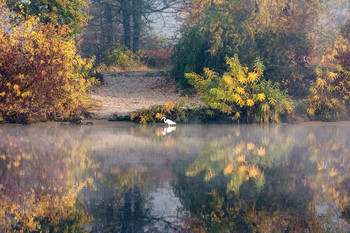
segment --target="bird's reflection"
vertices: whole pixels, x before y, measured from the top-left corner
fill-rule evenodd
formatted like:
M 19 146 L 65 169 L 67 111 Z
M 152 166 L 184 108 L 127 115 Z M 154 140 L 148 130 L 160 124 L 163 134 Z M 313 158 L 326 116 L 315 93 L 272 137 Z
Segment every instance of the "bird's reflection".
M 162 135 L 164 136 L 176 130 L 176 127 L 172 126 L 170 126 L 168 127 L 163 129 Z

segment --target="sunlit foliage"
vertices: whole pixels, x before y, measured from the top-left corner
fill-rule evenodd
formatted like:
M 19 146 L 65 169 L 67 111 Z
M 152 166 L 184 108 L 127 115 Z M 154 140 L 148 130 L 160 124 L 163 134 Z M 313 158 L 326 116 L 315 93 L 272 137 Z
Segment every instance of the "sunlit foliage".
M 75 43 L 69 35 L 71 31 L 67 26 L 63 26 L 55 25 L 50 23 L 46 24 L 39 23 L 36 17 L 23 18 L 19 15 L 15 15 L 8 11 L 4 5 L 0 5 L 2 13 L 0 27 L 0 113 L 6 120 L 13 121 L 19 121 L 35 119 L 46 120 L 51 120 L 61 118 L 71 118 L 79 115 L 84 107 L 83 99 L 86 99 L 87 89 L 91 84 L 91 80 L 87 79 L 89 71 L 92 67 L 93 62 L 82 58 L 78 55 Z
M 193 73 L 187 73 L 186 77 L 191 85 L 193 85 L 200 95 L 202 100 L 212 108 L 217 109 L 232 116 L 233 120 L 250 122 L 254 120 L 258 122 L 264 122 L 279 121 L 279 115 L 285 113 L 292 114 L 294 108 L 293 103 L 289 96 L 284 92 L 279 90 L 278 85 L 272 84 L 272 81 L 266 81 L 262 79 L 263 73 L 265 68 L 260 59 L 256 59 L 253 72 L 249 72 L 248 67 L 241 65 L 237 56 L 231 58 L 227 58 L 226 64 L 229 66 L 229 70 L 221 76 L 206 67 L 204 70 L 204 76 Z
M 309 34 L 313 29 L 322 6 L 318 0 L 306 1 L 295 0 L 289 1 L 271 1 L 261 0 L 238 1 L 225 0 L 221 1 L 190 1 L 188 20 L 193 22 L 183 30 L 182 36 L 174 52 L 175 67 L 172 73 L 183 86 L 188 85 L 182 74 L 189 72 L 201 72 L 205 66 L 220 72 L 224 71 L 224 60 L 226 56 L 232 57 L 235 53 L 244 64 L 252 64 L 256 57 L 261 57 L 266 64 L 265 78 L 277 81 L 287 80 L 292 76 L 304 77 L 308 58 L 313 46 Z M 193 21 L 191 16 L 195 16 Z
M 308 113 L 313 119 L 330 120 L 337 120 L 346 118 L 349 114 L 350 102 L 350 45 L 349 41 L 341 36 L 335 43 L 333 48 L 330 48 L 327 53 L 323 58 L 320 66 L 316 70 L 317 78 L 310 88 L 310 94 L 308 98 L 309 106 Z

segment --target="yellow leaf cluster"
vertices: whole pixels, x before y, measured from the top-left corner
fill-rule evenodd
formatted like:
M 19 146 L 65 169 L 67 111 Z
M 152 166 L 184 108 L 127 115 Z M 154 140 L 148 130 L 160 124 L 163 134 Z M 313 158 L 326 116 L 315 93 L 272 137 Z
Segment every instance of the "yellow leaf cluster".
M 85 100 L 88 92 L 88 88 L 94 81 L 93 79 L 85 80 L 92 65 L 92 61 L 81 58 L 77 53 L 76 44 L 74 40 L 69 37 L 71 30 L 66 26 L 39 23 L 36 17 L 29 17 L 25 18 L 18 14 L 16 21 L 4 20 L 0 22 L 0 64 L 8 64 L 2 67 L 2 73 L 0 73 L 0 114 L 5 117 L 16 119 L 17 117 L 26 118 L 39 118 L 43 120 L 50 118 L 67 118 L 79 115 L 81 110 L 85 107 Z M 0 9 L 3 19 L 7 19 L 11 18 L 13 13 L 9 12 L 6 7 L 0 4 Z M 5 28 L 12 28 L 13 30 L 8 30 Z
M 230 115 L 231 119 L 239 121 L 243 112 L 247 117 L 249 122 L 251 117 L 260 122 L 278 121 L 278 115 L 285 112 L 292 113 L 294 106 L 286 92 L 280 91 L 278 86 L 269 81 L 261 80 L 263 73 L 264 67 L 260 59 L 256 59 L 253 72 L 249 72 L 248 67 L 241 65 L 236 54 L 236 57 L 227 58 L 226 62 L 230 69 L 220 77 L 212 71 L 208 69 L 204 69 L 204 77 L 193 73 L 185 75 L 201 96 L 202 100 L 208 104 L 211 108 L 219 110 Z
M 346 117 L 348 113 L 347 106 L 349 105 L 350 95 L 350 86 L 349 65 L 346 61 L 350 54 L 350 42 L 344 38 L 340 37 L 334 44 L 332 48 L 329 48 L 327 53 L 323 57 L 320 65 L 316 68 L 315 72 L 317 76 L 316 80 L 309 89 L 310 93 L 308 97 L 308 114 L 314 118 L 325 120 L 338 120 Z

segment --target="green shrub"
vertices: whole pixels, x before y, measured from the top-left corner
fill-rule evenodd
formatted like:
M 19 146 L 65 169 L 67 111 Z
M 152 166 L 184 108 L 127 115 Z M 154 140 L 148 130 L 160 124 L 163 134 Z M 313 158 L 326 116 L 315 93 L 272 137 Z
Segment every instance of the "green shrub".
M 182 87 L 188 87 L 188 82 L 183 73 L 195 72 L 200 73 L 206 66 L 222 74 L 225 70 L 225 56 L 233 57 L 236 53 L 244 64 L 252 64 L 256 57 L 260 57 L 264 60 L 266 68 L 264 79 L 279 82 L 290 79 L 291 75 L 304 76 L 308 78 L 309 70 L 305 68 L 308 56 L 312 50 L 313 44 L 310 37 L 310 33 L 318 19 L 318 12 L 321 4 L 317 0 L 305 1 L 284 1 L 272 0 L 268 4 L 264 1 L 252 1 L 222 0 L 215 3 L 211 1 L 205 1 L 209 4 L 204 4 L 204 1 L 193 1 L 204 8 L 197 12 L 198 8 L 192 8 L 196 12 L 195 23 L 184 29 L 178 44 L 175 46 L 173 59 L 174 67 L 172 74 Z M 303 11 L 304 7 L 307 11 Z M 305 20 L 297 20 L 301 18 Z
M 113 47 L 104 52 L 102 56 L 103 58 L 103 62 L 108 66 L 118 66 L 124 68 L 136 67 L 140 65 L 141 64 L 140 60 L 143 56 L 142 52 L 136 54 L 134 53 L 125 46 L 121 45 L 116 46 L 118 47 Z
M 183 106 L 185 102 L 181 101 L 177 104 L 173 104 L 175 103 L 168 102 L 163 105 L 156 105 L 152 106 L 149 108 L 144 108 L 140 110 L 136 111 L 131 114 L 131 120 L 142 124 L 151 123 L 156 123 L 154 122 L 159 121 L 164 117 L 170 117 L 174 120 L 178 122 L 185 122 L 188 120 L 187 113 L 186 115 L 187 110 L 183 108 Z
M 285 113 L 292 114 L 294 110 L 294 106 L 292 101 L 285 91 L 280 91 L 278 85 L 268 81 L 262 80 L 263 72 L 265 68 L 260 59 L 256 59 L 253 72 L 249 72 L 247 67 L 241 65 L 236 54 L 236 57 L 226 59 L 226 63 L 230 69 L 221 76 L 209 69 L 205 67 L 203 76 L 195 73 L 187 73 L 185 75 L 191 85 L 193 85 L 200 95 L 202 101 L 206 103 L 210 108 L 218 110 L 230 116 L 233 120 L 240 121 L 250 122 L 254 121 L 259 122 L 268 122 L 279 121 L 279 116 Z

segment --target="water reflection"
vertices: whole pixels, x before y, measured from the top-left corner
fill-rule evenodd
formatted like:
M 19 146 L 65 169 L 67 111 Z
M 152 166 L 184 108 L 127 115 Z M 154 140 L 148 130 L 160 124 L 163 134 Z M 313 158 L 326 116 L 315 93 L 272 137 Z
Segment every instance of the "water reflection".
M 97 123 L 90 127 L 68 126 L 0 126 L 0 232 L 18 231 L 71 232 L 345 232 L 349 230 L 350 152 L 350 124 L 276 126 L 186 125 L 164 128 L 123 123 Z
M 164 136 L 171 133 L 172 132 L 176 130 L 176 127 L 172 126 L 170 126 L 165 128 L 164 127 L 162 134 Z
M 188 222 L 189 229 L 200 229 L 206 232 L 302 232 L 306 231 L 317 232 L 347 232 L 349 219 L 345 217 L 349 207 L 349 173 L 350 169 L 349 139 L 349 131 L 337 127 L 331 128 L 309 128 L 305 129 L 285 127 L 256 128 L 252 130 L 247 126 L 242 130 L 237 130 L 214 140 L 202 149 L 199 156 L 177 175 L 181 178 L 177 184 L 177 192 L 186 208 L 190 210 L 194 217 Z
M 96 163 L 89 158 L 87 151 L 73 133 L 62 128 L 28 128 L 16 127 L 3 127 L 0 131 L 0 212 L 0 232 L 15 231 L 23 231 L 72 232 L 79 231 L 91 219 L 87 216 L 84 205 L 76 195 L 83 188 L 93 182 L 87 171 L 96 167 Z

